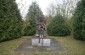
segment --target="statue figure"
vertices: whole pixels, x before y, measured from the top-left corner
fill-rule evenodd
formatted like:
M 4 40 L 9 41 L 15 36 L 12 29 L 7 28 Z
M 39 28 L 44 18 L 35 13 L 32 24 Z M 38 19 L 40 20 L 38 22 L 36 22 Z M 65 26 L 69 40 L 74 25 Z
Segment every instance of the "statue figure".
M 39 39 L 39 43 L 42 43 L 43 41 L 44 36 L 45 38 L 45 24 L 42 18 L 40 18 L 39 22 L 37 24 L 36 37 L 40 38 Z M 42 40 L 42 41 L 41 42 L 41 40 Z
M 51 40 L 47 38 L 44 38 L 49 36 L 47 35 L 46 34 L 46 30 L 45 26 L 46 22 L 45 18 L 41 17 L 40 17 L 36 19 L 39 19 L 37 20 L 36 21 L 36 26 L 37 30 L 36 28 L 36 33 L 35 37 L 38 37 L 36 39 L 32 39 L 32 45 L 36 45 L 44 47 L 42 46 L 50 46 L 50 44 Z M 36 42 L 35 43 L 35 41 L 36 41 Z

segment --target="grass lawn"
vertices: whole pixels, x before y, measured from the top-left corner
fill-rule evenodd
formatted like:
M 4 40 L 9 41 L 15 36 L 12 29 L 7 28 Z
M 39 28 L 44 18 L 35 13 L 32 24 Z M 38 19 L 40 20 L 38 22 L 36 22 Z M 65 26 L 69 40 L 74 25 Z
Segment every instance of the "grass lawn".
M 15 50 L 18 46 L 27 40 L 31 39 L 31 37 L 25 36 L 24 37 L 17 39 L 13 40 L 0 43 L 0 55 L 85 55 L 85 42 L 79 41 L 74 39 L 70 36 L 64 37 L 52 37 L 50 38 L 55 38 L 57 42 L 58 41 L 66 50 L 65 52 L 55 52 L 57 53 L 49 52 L 33 52 L 27 53 L 29 52 L 15 51 Z

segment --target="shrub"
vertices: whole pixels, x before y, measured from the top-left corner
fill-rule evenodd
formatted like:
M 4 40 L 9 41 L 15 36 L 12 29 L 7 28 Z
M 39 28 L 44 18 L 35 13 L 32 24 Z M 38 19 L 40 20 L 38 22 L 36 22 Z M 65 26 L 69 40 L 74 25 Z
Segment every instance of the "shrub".
M 81 40 L 85 40 L 85 0 L 81 0 L 77 5 L 77 7 L 74 14 L 73 19 L 73 29 L 72 27 L 73 31 L 72 32 L 75 39 Z
M 22 21 L 21 16 L 18 9 L 16 4 L 14 0 L 0 0 L 0 41 L 4 41 L 17 38 L 21 36 L 22 35 L 21 30 L 22 32 Z
M 39 9 L 39 5 L 35 2 L 33 2 L 30 6 L 28 10 L 28 13 L 26 17 L 26 26 L 24 30 L 24 34 L 25 36 L 34 35 L 36 32 L 36 21 L 40 20 L 38 18 L 42 16 L 43 16 L 43 14 L 40 8 Z
M 51 23 L 48 25 L 47 30 L 48 35 L 55 36 L 64 36 L 70 34 L 70 32 L 65 23 L 64 17 L 61 15 L 59 14 L 57 15 L 53 18 Z

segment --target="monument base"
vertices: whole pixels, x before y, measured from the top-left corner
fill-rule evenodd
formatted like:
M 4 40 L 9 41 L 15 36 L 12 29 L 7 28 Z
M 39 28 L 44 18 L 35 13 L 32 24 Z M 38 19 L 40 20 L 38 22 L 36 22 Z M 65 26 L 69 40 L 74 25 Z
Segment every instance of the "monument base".
M 36 38 L 34 38 L 30 41 L 32 41 L 32 45 L 35 46 L 50 46 L 51 40 L 52 39 L 45 39 L 47 38 L 42 39 Z

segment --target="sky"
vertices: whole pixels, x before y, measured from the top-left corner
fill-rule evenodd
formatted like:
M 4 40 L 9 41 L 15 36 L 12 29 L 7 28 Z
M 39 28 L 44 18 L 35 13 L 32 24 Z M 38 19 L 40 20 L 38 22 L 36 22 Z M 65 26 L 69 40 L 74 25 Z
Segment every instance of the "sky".
M 48 14 L 46 13 L 47 11 L 48 6 L 49 7 L 51 3 L 55 3 L 53 4 L 58 3 L 62 3 L 62 0 L 16 0 L 16 2 L 18 5 L 18 9 L 19 9 L 22 16 L 22 18 L 26 18 L 25 17 L 28 11 L 30 4 L 31 6 L 32 1 L 36 1 L 41 9 L 44 15 Z

